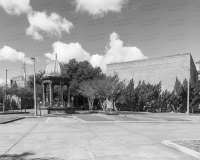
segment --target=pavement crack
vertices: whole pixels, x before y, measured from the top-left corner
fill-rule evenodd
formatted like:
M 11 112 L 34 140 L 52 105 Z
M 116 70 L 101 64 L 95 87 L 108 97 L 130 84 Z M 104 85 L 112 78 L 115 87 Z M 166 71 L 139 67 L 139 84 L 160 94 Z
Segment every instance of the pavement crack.
M 88 140 L 89 147 L 84 147 L 84 148 L 87 152 L 92 160 L 95 160 L 96 158 L 96 156 L 94 152 L 92 152 L 89 148 L 91 147 L 92 149 L 92 144 L 91 144 L 94 139 L 97 138 L 97 134 L 91 130 L 90 126 L 88 126 L 89 131 L 94 134 L 94 136 Z
M 93 138 L 92 138 L 89 140 L 88 141 L 89 146 L 92 147 L 91 143 L 93 139 L 94 140 L 96 137 L 97 139 L 97 134 L 91 130 L 90 126 L 88 124 L 88 128 L 90 132 L 94 134 Z
M 26 134 L 22 137 L 12 146 L 3 154 L 0 156 L 1 159 L 4 155 L 5 155 L 14 147 L 23 139 L 35 128 L 37 124 L 35 124 Z
M 86 147 L 83 147 L 87 152 L 92 160 L 95 160 L 96 158 L 96 157 L 95 153 L 91 151 L 91 150 Z
M 93 138 L 88 141 L 89 146 L 92 147 L 91 143 L 93 139 L 94 140 L 97 136 L 95 133 L 95 136 Z

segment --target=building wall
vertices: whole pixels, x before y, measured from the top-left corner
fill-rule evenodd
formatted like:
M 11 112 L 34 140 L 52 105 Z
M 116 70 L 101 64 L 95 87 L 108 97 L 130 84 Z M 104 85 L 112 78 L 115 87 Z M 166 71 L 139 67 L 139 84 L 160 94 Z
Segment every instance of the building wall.
M 25 87 L 25 80 L 24 76 L 20 76 L 22 75 L 16 77 L 12 77 L 11 81 L 12 79 L 11 84 L 12 86 L 12 83 L 16 83 L 17 85 L 21 87 Z M 26 78 L 26 82 L 27 82 L 30 76 L 31 75 L 27 75 Z
M 153 59 L 150 59 L 135 61 L 119 63 L 109 64 L 107 66 L 107 74 L 113 74 L 114 72 L 118 73 L 119 76 L 121 80 L 126 80 L 127 84 L 132 77 L 137 85 L 140 80 L 145 80 L 145 82 L 148 82 L 152 84 L 158 84 L 161 80 L 162 84 L 162 90 L 166 89 L 172 91 L 175 83 L 176 77 L 177 77 L 182 83 L 185 78 L 188 79 L 190 74 L 189 70 L 192 65 L 193 67 L 193 62 L 192 58 L 190 54 L 181 54 L 177 55 Z M 191 71 L 191 79 L 196 82 L 197 78 L 197 72 L 195 66 Z

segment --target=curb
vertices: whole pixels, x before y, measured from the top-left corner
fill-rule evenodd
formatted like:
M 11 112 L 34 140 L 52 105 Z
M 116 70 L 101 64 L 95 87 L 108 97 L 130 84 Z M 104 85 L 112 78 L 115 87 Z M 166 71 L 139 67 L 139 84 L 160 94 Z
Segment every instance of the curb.
M 85 121 L 82 123 L 167 123 L 169 122 L 163 121 L 116 121 L 112 120 L 114 121 Z
M 83 123 L 173 123 L 171 122 L 175 123 L 173 122 L 180 123 L 197 123 L 193 121 L 163 121 L 165 120 L 161 121 L 114 121 L 116 120 L 110 121 L 112 120 L 106 121 L 86 121 L 79 118 L 75 116 L 72 117 L 75 118 L 82 122 Z
M 19 120 L 26 118 L 24 117 L 19 117 L 21 118 L 17 118 L 5 121 L 1 122 L 0 123 L 0 124 L 4 124 L 8 123 Z
M 163 144 L 167 146 L 171 147 L 185 153 L 190 155 L 196 158 L 200 159 L 200 153 L 196 151 L 191 149 L 177 144 L 172 142 L 173 141 L 168 140 L 164 140 L 163 142 L 162 140 L 162 144 Z
M 72 117 L 75 118 L 82 122 L 83 123 L 168 123 L 168 121 L 113 121 L 115 120 L 111 121 L 86 121 L 79 118 L 75 116 Z
M 16 115 L 20 114 L 24 115 L 22 114 L 30 114 L 30 112 L 11 112 L 9 113 L 0 113 L 0 115 L 11 115 L 16 114 Z

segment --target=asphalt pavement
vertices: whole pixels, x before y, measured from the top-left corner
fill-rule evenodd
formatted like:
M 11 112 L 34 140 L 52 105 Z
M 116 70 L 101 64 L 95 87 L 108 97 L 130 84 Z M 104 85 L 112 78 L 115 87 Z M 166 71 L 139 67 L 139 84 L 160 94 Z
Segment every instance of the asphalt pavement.
M 43 117 L 38 118 L 26 118 L 10 123 L 0 125 L 0 155 L 1 159 L 18 160 L 26 159 L 27 160 L 33 160 L 37 159 L 44 160 L 50 159 L 55 160 L 128 160 L 141 160 L 145 159 L 154 160 L 192 160 L 196 158 L 162 144 L 161 144 L 163 140 L 192 139 L 200 139 L 200 128 L 199 123 L 195 123 L 192 121 L 188 123 L 180 122 L 157 123 L 153 121 L 150 123 L 109 123 L 105 122 L 99 123 L 84 123 L 79 119 L 75 117 Z

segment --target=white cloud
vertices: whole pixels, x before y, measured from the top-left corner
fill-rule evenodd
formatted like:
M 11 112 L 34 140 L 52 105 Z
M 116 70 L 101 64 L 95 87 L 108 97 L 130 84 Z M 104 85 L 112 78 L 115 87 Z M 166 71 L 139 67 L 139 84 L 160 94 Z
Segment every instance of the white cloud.
M 64 32 L 65 32 L 69 33 L 71 28 L 73 27 L 73 24 L 69 21 L 62 17 L 56 13 L 52 13 L 48 16 L 46 12 L 45 11 L 41 12 L 33 11 L 29 13 L 28 13 L 27 17 L 30 24 L 30 25 L 26 30 L 26 34 L 31 36 L 36 40 L 43 40 L 43 36 L 47 35 L 48 36 L 56 36 L 61 37 L 61 33 Z
M 91 62 L 93 66 L 101 66 L 102 70 L 105 71 L 106 71 L 106 64 L 113 63 L 124 62 L 137 60 L 144 59 L 148 58 L 141 52 L 141 50 L 134 46 L 125 46 L 123 45 L 123 41 L 119 39 L 119 37 L 117 33 L 113 32 L 110 36 L 110 41 L 109 46 L 106 50 L 106 54 L 104 55 L 97 55 L 99 54 L 93 55 L 91 57 Z
M 78 61 L 90 60 L 90 54 L 84 50 L 80 44 L 78 43 L 74 43 L 66 44 L 59 41 L 57 42 L 55 42 L 52 46 L 55 54 L 56 53 L 57 53 L 57 57 L 60 62 L 66 62 L 66 63 L 71 59 L 75 58 Z M 55 55 L 54 55 L 50 53 L 46 53 L 45 56 L 51 60 L 53 60 L 55 59 Z
M 74 58 L 78 61 L 82 61 L 86 60 L 90 61 L 93 66 L 99 66 L 105 73 L 106 71 L 106 64 L 113 63 L 124 62 L 137 60 L 144 59 L 148 58 L 141 51 L 141 50 L 134 46 L 124 46 L 123 41 L 120 40 L 118 34 L 114 32 L 110 35 L 110 41 L 109 45 L 105 51 L 105 55 L 101 55 L 97 54 L 91 56 L 87 51 L 85 51 L 79 43 L 74 43 L 66 44 L 58 41 L 53 44 L 53 52 L 58 54 L 58 60 L 61 62 L 67 63 L 69 60 Z M 55 55 L 54 55 L 50 53 L 46 53 L 45 56 L 51 60 L 55 60 Z
M 0 8 L 2 7 L 5 11 L 6 12 L 11 15 L 19 15 L 23 13 L 27 13 L 32 10 L 32 7 L 28 4 L 30 4 L 30 0 L 0 0 Z
M 16 61 L 20 61 L 25 62 L 29 64 L 32 64 L 31 60 L 28 58 L 24 56 L 26 55 L 22 52 L 19 52 L 12 48 L 8 46 L 4 46 L 1 50 L 0 48 L 0 60 L 9 61 L 15 62 Z
M 129 0 L 74 0 L 75 2 L 76 7 L 76 11 L 87 12 L 91 15 L 94 16 L 98 16 L 103 17 L 104 15 L 105 14 L 109 12 L 121 12 L 122 8 L 123 8 L 128 4 Z

